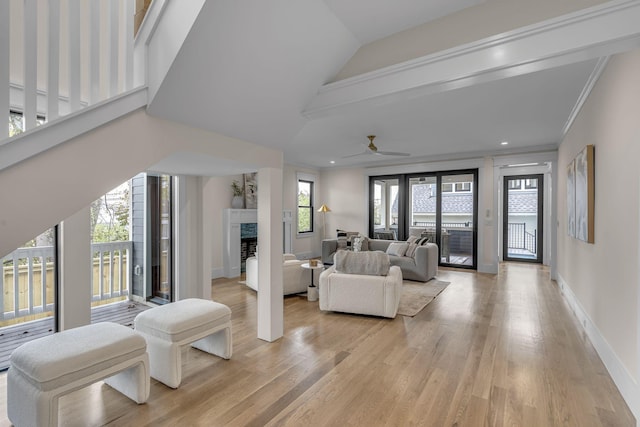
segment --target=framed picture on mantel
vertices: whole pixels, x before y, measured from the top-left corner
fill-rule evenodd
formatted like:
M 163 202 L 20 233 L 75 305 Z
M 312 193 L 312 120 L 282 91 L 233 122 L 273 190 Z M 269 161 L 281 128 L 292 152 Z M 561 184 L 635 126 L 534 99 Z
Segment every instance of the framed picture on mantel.
M 257 174 L 255 171 L 254 173 L 244 174 L 245 203 L 245 209 L 257 209 Z

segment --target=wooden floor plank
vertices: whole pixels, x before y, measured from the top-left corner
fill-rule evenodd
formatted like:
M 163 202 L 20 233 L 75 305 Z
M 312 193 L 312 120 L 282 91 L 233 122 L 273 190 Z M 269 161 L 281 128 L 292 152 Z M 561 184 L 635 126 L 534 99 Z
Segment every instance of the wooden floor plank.
M 120 426 L 324 426 L 342 425 L 385 426 L 610 426 L 635 426 L 634 418 L 550 276 L 546 268 L 530 264 L 502 263 L 498 276 L 441 268 L 438 277 L 452 283 L 417 316 L 388 319 L 318 311 L 318 304 L 297 296 L 285 298 L 284 337 L 271 344 L 256 338 L 256 292 L 232 280 L 215 280 L 212 285 L 213 299 L 231 307 L 234 343 L 232 360 L 224 360 L 187 347 L 183 352 L 183 383 L 174 391 L 152 379 L 149 403 L 138 406 L 101 382 L 63 397 L 60 404 L 61 424 L 72 426 L 99 425 Z M 10 424 L 2 415 L 6 404 L 6 374 L 0 375 L 0 426 Z

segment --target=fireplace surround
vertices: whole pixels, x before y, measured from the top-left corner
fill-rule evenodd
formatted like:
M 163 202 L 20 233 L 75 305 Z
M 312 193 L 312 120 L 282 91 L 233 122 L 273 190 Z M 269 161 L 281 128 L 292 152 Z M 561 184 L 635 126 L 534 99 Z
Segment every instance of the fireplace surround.
M 224 277 L 231 278 L 240 276 L 242 269 L 242 261 L 241 247 L 243 242 L 242 235 L 242 224 L 257 224 L 257 209 L 223 209 L 223 263 Z M 292 211 L 286 209 L 283 213 L 283 248 L 285 254 L 291 252 L 292 226 Z M 248 253 L 251 257 L 254 253 Z M 247 239 L 244 244 L 248 244 Z M 250 252 L 250 247 L 247 252 Z

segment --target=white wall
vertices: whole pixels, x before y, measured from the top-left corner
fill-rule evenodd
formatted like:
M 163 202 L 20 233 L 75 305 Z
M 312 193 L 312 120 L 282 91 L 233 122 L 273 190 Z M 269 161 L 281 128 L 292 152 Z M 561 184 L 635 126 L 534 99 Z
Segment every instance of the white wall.
M 291 211 L 293 215 L 292 244 L 292 252 L 300 258 L 311 258 L 321 256 L 320 246 L 323 232 L 322 227 L 322 217 L 320 213 L 314 211 L 314 233 L 306 236 L 297 236 L 296 229 L 297 213 L 297 185 L 298 173 L 303 173 L 315 177 L 315 201 L 316 209 L 324 203 L 326 203 L 322 195 L 323 184 L 320 178 L 320 172 L 315 169 L 305 168 L 292 165 L 285 165 L 283 172 L 283 209 Z
M 332 211 L 326 215 L 327 238 L 336 238 L 336 229 L 342 229 L 350 231 L 358 231 L 368 236 L 368 203 L 367 194 L 368 178 L 365 174 L 365 170 L 360 168 L 352 169 L 326 169 L 321 172 L 322 189 L 320 193 L 321 199 Z
M 640 50 L 613 56 L 558 150 L 558 265 L 559 281 L 580 320 L 584 324 L 591 339 L 636 417 L 640 415 L 640 397 L 637 384 L 640 358 L 638 349 L 639 297 L 639 269 L 640 169 L 637 164 L 640 155 Z M 595 144 L 595 243 L 589 244 L 567 236 L 566 203 L 566 166 L 586 144 Z
M 223 277 L 223 210 L 231 207 L 232 192 L 231 191 L 231 184 L 235 179 L 242 183 L 243 175 L 231 175 L 222 177 L 213 177 L 207 178 L 203 188 L 205 195 L 204 212 L 205 220 L 208 224 L 209 229 L 208 236 L 212 243 L 211 266 L 211 278 Z

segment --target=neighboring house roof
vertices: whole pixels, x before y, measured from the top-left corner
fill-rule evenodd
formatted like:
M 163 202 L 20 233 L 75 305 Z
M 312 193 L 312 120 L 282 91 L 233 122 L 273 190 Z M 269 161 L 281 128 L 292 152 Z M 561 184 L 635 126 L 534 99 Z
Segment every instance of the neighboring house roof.
M 412 186 L 413 210 L 414 213 L 436 213 L 436 184 L 418 184 Z M 473 193 L 469 192 L 448 192 L 442 194 L 442 209 L 443 213 L 469 213 L 473 211 Z M 523 190 L 510 193 L 509 202 L 509 212 L 514 213 L 537 213 L 537 194 L 536 190 Z M 397 195 L 392 204 L 392 213 L 398 214 L 398 200 Z
M 538 206 L 538 201 L 537 190 L 523 190 L 521 191 L 517 191 L 509 192 L 509 204 L 508 208 L 510 213 L 527 213 L 536 214 Z

